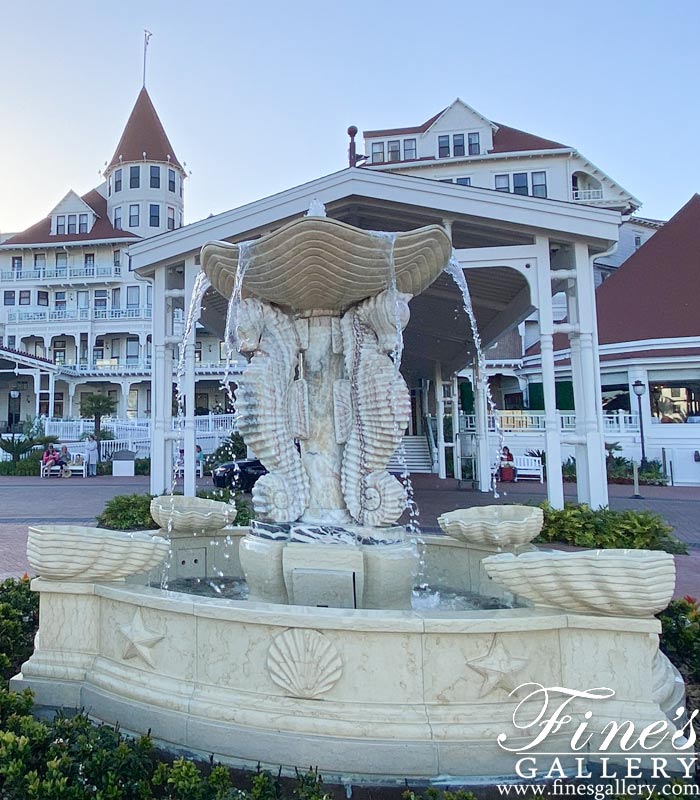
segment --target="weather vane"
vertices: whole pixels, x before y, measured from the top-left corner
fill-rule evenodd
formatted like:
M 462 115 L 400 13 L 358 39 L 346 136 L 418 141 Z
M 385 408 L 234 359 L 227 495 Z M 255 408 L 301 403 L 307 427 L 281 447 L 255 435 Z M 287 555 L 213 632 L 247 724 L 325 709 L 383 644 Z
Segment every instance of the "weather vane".
M 146 72 L 147 50 L 149 42 L 152 34 L 149 30 L 144 29 L 144 39 L 143 62 L 143 86 L 145 89 L 146 81 Z

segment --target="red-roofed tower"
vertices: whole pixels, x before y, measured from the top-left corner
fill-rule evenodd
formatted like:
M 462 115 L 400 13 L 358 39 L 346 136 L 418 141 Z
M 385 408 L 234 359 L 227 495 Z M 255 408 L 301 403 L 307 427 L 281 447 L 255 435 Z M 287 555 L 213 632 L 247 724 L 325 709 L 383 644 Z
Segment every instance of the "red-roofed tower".
M 114 226 L 146 238 L 182 226 L 184 213 L 184 184 L 186 173 L 176 155 L 146 88 L 142 87 L 115 151 L 104 172 L 108 187 L 108 214 Z

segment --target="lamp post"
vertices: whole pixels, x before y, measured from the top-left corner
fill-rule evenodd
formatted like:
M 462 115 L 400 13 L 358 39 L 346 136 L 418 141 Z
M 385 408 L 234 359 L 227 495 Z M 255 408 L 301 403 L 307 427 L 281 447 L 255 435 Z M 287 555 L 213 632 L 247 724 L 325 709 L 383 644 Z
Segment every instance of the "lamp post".
M 646 459 L 644 433 L 642 410 L 642 404 L 641 397 L 645 394 L 646 388 L 645 384 L 641 380 L 637 380 L 631 385 L 637 397 L 638 405 L 638 413 L 640 429 L 641 447 L 641 469 L 645 468 L 647 463 Z

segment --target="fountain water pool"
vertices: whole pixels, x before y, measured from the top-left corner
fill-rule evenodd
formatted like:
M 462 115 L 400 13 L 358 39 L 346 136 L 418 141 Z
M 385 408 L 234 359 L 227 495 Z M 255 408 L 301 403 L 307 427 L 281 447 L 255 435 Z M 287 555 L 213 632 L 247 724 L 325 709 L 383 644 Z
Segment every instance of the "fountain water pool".
M 174 580 L 213 582 L 248 580 L 249 600 L 201 596 L 157 588 L 153 575 L 95 574 L 71 564 L 64 568 L 55 553 L 56 530 L 35 529 L 31 543 L 42 607 L 35 652 L 12 685 L 32 687 L 41 706 L 87 709 L 97 719 L 151 735 L 167 746 L 243 765 L 318 766 L 327 779 L 379 782 L 387 780 L 490 777 L 513 774 L 515 757 L 498 744 L 503 734 L 511 747 L 528 743 L 533 733 L 516 728 L 513 717 L 523 683 L 587 689 L 607 685 L 616 693 L 591 707 L 585 701 L 570 703 L 571 726 L 553 732 L 539 750 L 570 754 L 569 739 L 586 711 L 592 731 L 627 718 L 640 727 L 673 715 L 683 696 L 682 681 L 658 648 L 659 622 L 651 615 L 670 600 L 674 584 L 673 558 L 661 553 L 573 556 L 536 554 L 528 541 L 538 532 L 512 533 L 519 514 L 506 513 L 507 534 L 481 519 L 482 535 L 464 517 L 444 515 L 446 531 L 453 524 L 464 540 L 443 536 L 422 536 L 425 578 L 433 591 L 411 606 L 417 562 L 414 542 L 394 526 L 406 504 L 405 488 L 385 470 L 405 425 L 405 388 L 397 364 L 410 299 L 437 277 L 452 253 L 446 235 L 435 228 L 393 236 L 391 275 L 378 236 L 312 215 L 245 247 L 245 276 L 238 266 L 241 250 L 222 244 L 205 247 L 201 259 L 212 285 L 240 303 L 232 319 L 240 349 L 253 355 L 237 391 L 238 427 L 270 472 L 257 484 L 253 500 L 262 523 L 254 530 L 230 527 L 233 511 L 186 498 L 161 498 L 161 521 L 173 552 Z M 65 532 L 75 558 L 90 565 L 102 543 Z M 441 608 L 434 598 L 445 593 L 485 598 L 478 609 Z M 133 547 L 133 536 L 112 532 L 109 545 L 120 568 Z M 561 756 L 564 768 L 576 765 L 573 754 Z M 512 596 L 520 586 L 532 601 Z M 595 761 L 595 736 L 587 755 Z M 595 601 L 585 605 L 588 585 Z

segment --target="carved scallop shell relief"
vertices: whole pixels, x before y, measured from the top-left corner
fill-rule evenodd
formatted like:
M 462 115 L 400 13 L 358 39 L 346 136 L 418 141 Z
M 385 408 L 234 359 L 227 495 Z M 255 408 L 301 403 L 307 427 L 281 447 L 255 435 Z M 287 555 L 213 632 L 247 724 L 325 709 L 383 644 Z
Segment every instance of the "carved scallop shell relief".
M 272 681 L 282 688 L 291 696 L 308 699 L 314 699 L 333 688 L 340 678 L 343 670 L 342 661 L 335 646 L 326 636 L 316 630 L 291 628 L 277 635 L 273 640 L 268 651 L 267 666 Z

